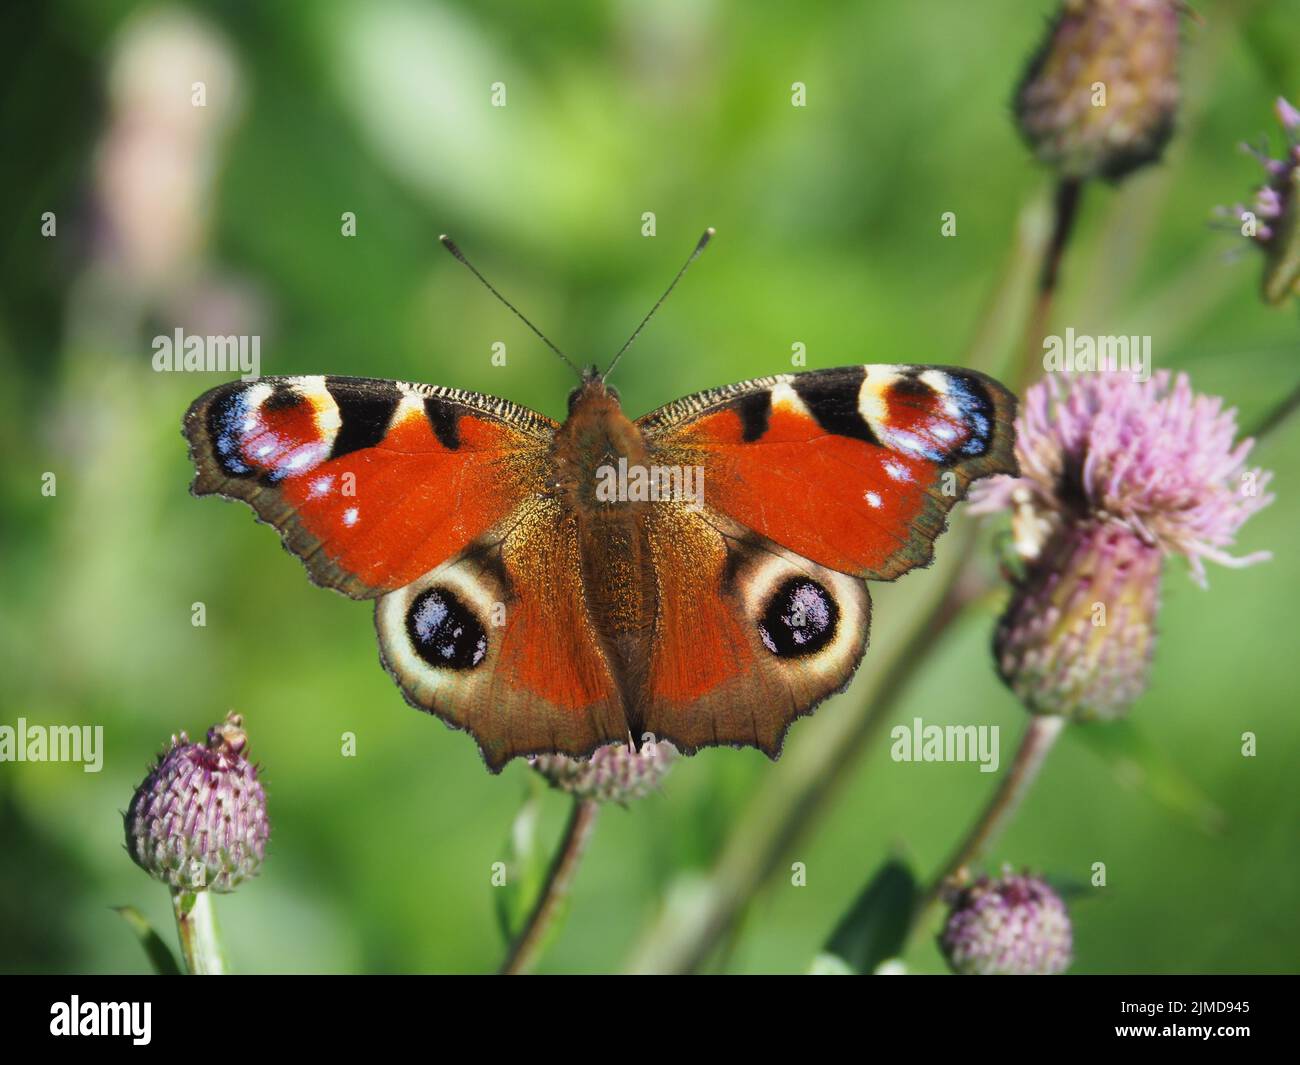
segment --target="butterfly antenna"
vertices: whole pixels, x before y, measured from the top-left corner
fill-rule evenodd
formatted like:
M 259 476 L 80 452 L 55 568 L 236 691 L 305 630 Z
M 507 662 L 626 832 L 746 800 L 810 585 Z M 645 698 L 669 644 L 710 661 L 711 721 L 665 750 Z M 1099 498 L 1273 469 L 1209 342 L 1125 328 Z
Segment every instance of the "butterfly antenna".
M 663 294 L 646 315 L 622 347 L 614 357 L 606 371 L 600 376 L 606 380 L 625 352 L 637 338 L 646 325 L 665 301 L 687 269 L 700 255 L 716 232 L 713 227 L 709 227 L 704 232 L 691 253 Z
M 512 312 L 566 364 L 581 378 L 582 371 L 517 308 L 498 291 L 467 258 L 455 242 L 447 234 L 439 235 L 439 242 L 460 262 L 470 270 L 473 274 L 494 296 Z

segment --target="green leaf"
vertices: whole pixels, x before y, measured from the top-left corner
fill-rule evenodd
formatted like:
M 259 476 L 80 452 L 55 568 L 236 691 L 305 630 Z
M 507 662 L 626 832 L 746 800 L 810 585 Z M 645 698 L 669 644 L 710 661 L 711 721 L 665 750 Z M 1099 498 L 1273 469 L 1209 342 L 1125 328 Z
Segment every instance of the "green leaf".
M 891 859 L 882 866 L 837 926 L 814 967 L 816 972 L 844 971 L 831 959 L 837 959 L 857 974 L 870 974 L 883 962 L 896 956 L 902 949 L 920 893 L 919 885 L 910 869 L 901 860 Z
M 547 869 L 546 853 L 539 847 L 538 836 L 541 801 L 535 788 L 526 795 L 513 821 L 504 847 L 505 884 L 493 887 L 497 924 L 506 942 L 511 943 L 523 927 L 543 885 Z
M 1071 733 L 1087 746 L 1105 762 L 1121 785 L 1143 791 L 1167 810 L 1189 821 L 1202 831 L 1211 834 L 1221 831 L 1226 821 L 1224 812 L 1193 783 L 1177 764 L 1168 758 L 1127 719 L 1086 725 L 1072 729 Z
M 175 958 L 170 949 L 146 919 L 136 908 L 129 906 L 114 907 L 115 912 L 121 916 L 138 938 L 157 975 L 180 975 L 181 971 Z

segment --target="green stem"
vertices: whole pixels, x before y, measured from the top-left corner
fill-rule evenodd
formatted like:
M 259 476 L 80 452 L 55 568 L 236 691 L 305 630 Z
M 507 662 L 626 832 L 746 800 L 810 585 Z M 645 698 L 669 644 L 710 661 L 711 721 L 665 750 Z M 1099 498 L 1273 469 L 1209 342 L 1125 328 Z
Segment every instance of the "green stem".
M 504 975 L 526 974 L 537 960 L 547 931 L 566 897 L 592 831 L 600 803 L 589 799 L 575 799 L 563 834 L 542 889 L 526 923 L 512 944 L 499 972 Z
M 1266 413 L 1256 426 L 1242 435 L 1251 437 L 1258 441 L 1269 435 L 1287 421 L 1300 407 L 1300 383 L 1293 390 Z
M 924 923 L 928 912 L 942 897 L 946 883 L 965 868 L 979 859 L 1012 820 L 1038 775 L 1049 753 L 1067 723 L 1065 717 L 1050 715 L 1032 715 L 1015 758 L 990 801 L 922 898 L 913 916 L 912 933 L 916 932 Z
M 193 975 L 223 975 L 226 971 L 210 890 L 201 890 L 196 892 L 174 891 L 172 895 L 173 907 L 186 972 Z
M 1074 178 L 1063 178 L 1057 185 L 1054 202 L 1054 218 L 1051 236 L 1044 249 L 1039 272 L 1036 300 L 1028 320 L 1024 337 L 1021 366 L 1012 387 L 1019 391 L 1036 379 L 1041 368 L 1042 342 L 1049 326 L 1064 256 L 1077 220 L 1083 189 L 1082 180 Z

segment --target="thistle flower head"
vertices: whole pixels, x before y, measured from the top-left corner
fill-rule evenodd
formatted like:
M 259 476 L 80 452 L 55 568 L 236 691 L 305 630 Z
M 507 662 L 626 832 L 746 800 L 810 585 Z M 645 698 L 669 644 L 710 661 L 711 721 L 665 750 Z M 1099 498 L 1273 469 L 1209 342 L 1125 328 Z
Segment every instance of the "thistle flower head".
M 1017 90 L 1015 104 L 1020 131 L 1039 159 L 1069 178 L 1101 177 L 1115 181 L 1158 158 L 1172 133 L 1179 92 L 1177 75 L 1181 0 L 1064 0 L 1043 44 L 1033 58 Z
M 1063 525 L 1089 519 L 1117 523 L 1166 555 L 1179 554 L 1188 558 L 1194 580 L 1205 586 L 1204 559 L 1228 566 L 1246 566 L 1269 558 L 1267 551 L 1235 559 L 1226 552 L 1244 521 L 1274 499 L 1265 491 L 1272 474 L 1245 465 L 1254 441 L 1235 443 L 1236 417 L 1217 397 L 1194 393 L 1186 375 L 1159 371 L 1143 383 L 1126 374 L 1053 375 L 1029 388 L 1016 423 L 1020 477 L 998 477 L 975 486 L 972 497 L 975 512 L 1011 509 L 1017 513 L 1017 545 L 1023 557 L 1036 559 L 1047 539 Z
M 939 940 L 940 948 L 954 972 L 964 975 L 1053 975 L 1063 973 L 1072 961 L 1072 927 L 1065 905 L 1044 880 L 1027 874 L 1016 875 L 1007 867 L 996 880 L 985 876 L 972 884 L 954 889 L 949 896 L 950 912 Z
M 246 759 L 247 738 L 240 715 L 232 713 L 220 724 L 208 730 L 205 744 L 191 743 L 184 732 L 175 737 L 136 791 L 124 818 L 127 850 L 134 861 L 149 874 L 178 891 L 210 890 L 224 894 L 260 870 L 269 834 L 265 795 L 256 767 Z
M 1267 181 L 1259 187 L 1252 207 L 1239 204 L 1225 212 L 1235 216 L 1241 226 L 1241 231 L 1263 249 L 1266 255 L 1266 264 L 1263 280 L 1263 296 L 1269 303 L 1278 304 L 1291 295 L 1300 295 L 1300 112 L 1283 98 L 1278 97 L 1275 107 L 1277 116 L 1283 127 L 1286 139 L 1282 159 L 1275 159 L 1248 145 L 1242 147 L 1258 158 L 1267 172 Z
M 577 759 L 562 755 L 541 755 L 530 758 L 530 764 L 555 787 L 571 794 L 576 798 L 624 804 L 632 800 L 644 797 L 657 788 L 671 766 L 677 752 L 670 743 L 650 741 L 643 744 L 639 750 L 633 750 L 627 744 L 617 743 L 598 748 L 588 759 Z
M 1242 523 L 1273 499 L 1265 491 L 1271 475 L 1245 466 L 1252 440 L 1235 443 L 1235 414 L 1219 398 L 1194 394 L 1186 376 L 1161 371 L 1142 383 L 1127 374 L 1052 375 L 1029 389 L 1016 423 L 1020 476 L 997 478 L 977 486 L 972 494 L 974 511 L 1012 510 L 1016 549 L 1025 566 L 995 633 L 994 654 L 999 675 L 1031 712 L 1105 721 L 1123 715 L 1146 687 L 1155 646 L 1161 570 L 1166 555 L 1186 556 L 1194 579 L 1205 586 L 1204 560 L 1240 567 L 1269 558 L 1267 551 L 1236 558 L 1226 553 Z

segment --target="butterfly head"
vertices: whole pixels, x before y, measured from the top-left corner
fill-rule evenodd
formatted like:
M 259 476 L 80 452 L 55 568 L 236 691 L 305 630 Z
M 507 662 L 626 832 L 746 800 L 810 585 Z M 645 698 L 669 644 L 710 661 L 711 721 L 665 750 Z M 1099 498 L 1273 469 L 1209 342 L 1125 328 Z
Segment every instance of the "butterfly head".
M 579 406 L 597 404 L 619 406 L 620 400 L 618 391 L 605 383 L 604 377 L 597 366 L 593 365 L 582 369 L 582 383 L 570 392 L 568 399 L 568 411 L 571 416 Z

